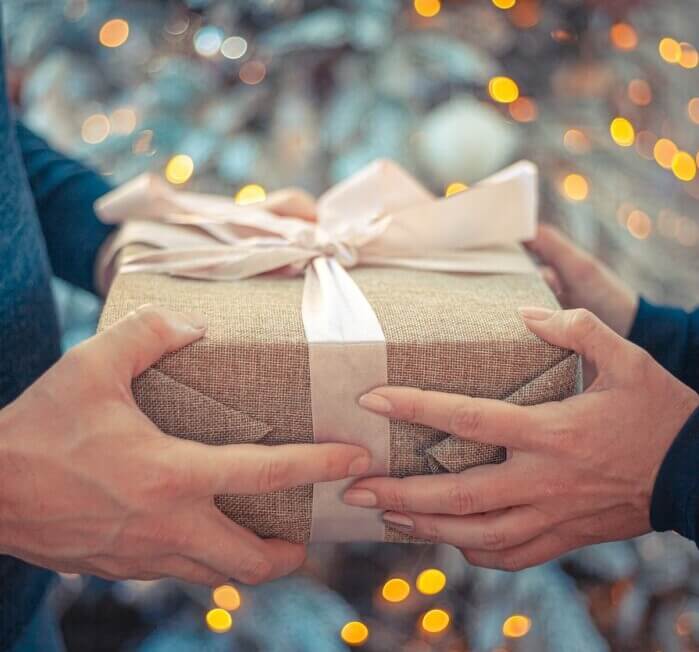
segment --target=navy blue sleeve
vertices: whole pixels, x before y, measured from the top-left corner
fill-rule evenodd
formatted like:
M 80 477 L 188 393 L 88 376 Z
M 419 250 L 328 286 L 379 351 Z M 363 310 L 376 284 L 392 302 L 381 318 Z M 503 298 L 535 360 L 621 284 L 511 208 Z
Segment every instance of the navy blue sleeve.
M 656 478 L 651 501 L 651 526 L 658 531 L 673 530 L 699 544 L 697 522 L 699 514 L 699 408 L 686 421 L 667 452 Z M 699 390 L 699 309 L 689 313 L 681 309 L 654 305 L 642 299 L 628 339 L 649 352 L 668 371 L 695 390 Z
M 95 292 L 94 283 L 95 262 L 98 250 L 114 227 L 100 223 L 92 207 L 96 199 L 111 189 L 100 175 L 77 162 L 61 155 L 51 149 L 45 141 L 38 137 L 20 123 L 17 123 L 17 134 L 25 166 L 35 201 L 53 271 L 57 276 L 88 291 Z
M 676 308 L 654 305 L 641 298 L 635 319 L 628 339 L 649 352 L 659 363 L 680 380 L 699 392 L 699 309 L 689 312 Z

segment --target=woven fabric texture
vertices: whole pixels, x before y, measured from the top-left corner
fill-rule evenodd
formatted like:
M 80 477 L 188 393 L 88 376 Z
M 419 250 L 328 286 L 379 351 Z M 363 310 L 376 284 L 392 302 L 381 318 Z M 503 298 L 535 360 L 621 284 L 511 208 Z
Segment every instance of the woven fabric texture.
M 301 317 L 303 279 L 266 276 L 235 282 L 195 281 L 148 274 L 117 275 L 109 294 L 100 325 L 103 329 L 146 302 L 203 315 L 209 324 L 206 338 L 182 350 L 168 355 L 134 381 L 134 394 L 141 409 L 166 433 L 215 445 L 253 441 L 269 445 L 313 441 L 308 354 Z M 564 398 L 575 392 L 578 373 L 577 356 L 541 341 L 525 328 L 515 308 L 524 305 L 557 306 L 556 301 L 538 275 L 462 275 L 383 268 L 359 268 L 350 273 L 375 310 L 387 340 L 389 383 L 529 404 Z M 394 421 L 390 424 L 390 474 L 397 477 L 442 472 L 460 472 L 472 466 L 504 461 L 504 449 L 453 437 L 423 426 Z M 218 496 L 217 506 L 232 519 L 265 537 L 277 537 L 295 541 L 309 540 L 313 489 L 311 485 L 258 496 Z M 405 541 L 405 536 L 387 527 L 386 541 Z

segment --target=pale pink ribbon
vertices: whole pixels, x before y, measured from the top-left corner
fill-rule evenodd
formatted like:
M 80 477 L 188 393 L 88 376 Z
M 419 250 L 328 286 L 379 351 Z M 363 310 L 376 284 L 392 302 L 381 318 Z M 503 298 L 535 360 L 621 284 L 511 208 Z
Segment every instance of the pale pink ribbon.
M 142 175 L 104 196 L 95 205 L 103 222 L 124 224 L 110 247 L 114 256 L 127 244 L 142 243 L 155 248 L 122 258 L 119 273 L 159 273 L 188 278 L 226 281 L 243 279 L 281 269 L 306 275 L 301 311 L 309 352 L 314 438 L 315 442 L 339 441 L 363 446 L 371 452 L 373 463 L 368 475 L 389 474 L 389 420 L 358 408 L 356 399 L 371 388 L 388 383 L 385 335 L 373 309 L 345 269 L 360 266 L 388 266 L 456 273 L 527 273 L 536 270 L 518 243 L 534 238 L 537 219 L 537 169 L 531 162 L 519 161 L 466 191 L 438 199 L 392 161 L 376 161 L 323 194 L 316 203 L 317 223 L 274 214 L 260 205 L 239 206 L 229 197 L 177 191 L 155 175 Z M 383 540 L 385 530 L 379 511 L 346 506 L 340 498 L 350 481 L 319 483 L 314 486 L 311 541 Z

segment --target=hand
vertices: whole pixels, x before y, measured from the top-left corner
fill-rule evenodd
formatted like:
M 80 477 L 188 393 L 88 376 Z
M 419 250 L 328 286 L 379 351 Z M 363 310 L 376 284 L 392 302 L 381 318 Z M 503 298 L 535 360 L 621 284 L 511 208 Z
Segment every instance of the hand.
M 532 308 L 520 310 L 530 331 L 552 344 L 579 352 L 596 367 L 596 379 L 584 393 L 559 402 L 523 407 L 499 401 L 395 387 L 382 387 L 361 398 L 359 404 L 389 417 L 424 424 L 461 437 L 508 447 L 508 458 L 503 464 L 474 467 L 461 473 L 405 478 L 375 478 L 358 481 L 344 496 L 347 503 L 386 509 L 385 521 L 417 537 L 456 545 L 474 565 L 513 570 L 540 564 L 573 549 L 598 542 L 630 538 L 650 531 L 649 508 L 654 482 L 662 460 L 673 439 L 699 403 L 698 395 L 664 370 L 646 352 L 621 338 L 587 310 L 560 311 Z
M 303 562 L 305 547 L 275 540 L 263 540 L 229 520 L 213 505 L 214 494 L 256 494 L 307 483 L 337 479 L 367 471 L 369 456 L 362 448 L 337 444 L 318 444 L 279 446 L 245 445 L 212 446 L 166 436 L 137 408 L 131 392 L 131 380 L 164 355 L 202 338 L 204 326 L 198 319 L 146 306 L 69 352 L 11 405 L 0 411 L 0 552 L 59 571 L 93 574 L 112 579 L 132 578 L 153 579 L 167 575 L 210 586 L 234 578 L 247 583 L 258 583 L 290 572 Z
M 540 225 L 535 239 L 526 246 L 541 259 L 543 264 L 542 275 L 564 308 L 584 308 L 594 313 L 605 323 L 622 337 L 628 337 L 638 305 L 638 295 L 623 283 L 621 279 L 602 263 L 576 246 L 557 229 L 547 225 Z

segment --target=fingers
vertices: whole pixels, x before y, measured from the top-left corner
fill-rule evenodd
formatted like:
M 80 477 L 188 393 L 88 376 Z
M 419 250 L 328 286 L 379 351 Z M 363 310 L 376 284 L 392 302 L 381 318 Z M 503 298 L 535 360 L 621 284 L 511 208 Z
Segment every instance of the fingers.
M 554 268 L 548 266 L 540 267 L 540 273 L 544 281 L 556 297 L 560 299 L 564 293 L 564 289 L 560 279 Z
M 496 551 L 522 544 L 541 534 L 548 525 L 548 518 L 543 513 L 528 506 L 522 506 L 490 513 L 467 516 L 450 516 L 417 514 L 413 513 L 401 514 L 390 512 L 384 513 L 384 520 L 390 525 L 417 538 L 424 539 L 437 543 L 445 543 L 472 550 Z
M 253 494 L 266 493 L 296 486 L 357 476 L 367 472 L 371 462 L 368 452 L 360 447 L 334 443 L 277 445 L 271 446 L 248 444 L 213 446 L 181 439 L 169 447 L 164 454 L 170 457 L 166 461 L 176 475 L 184 479 L 182 490 L 205 496 L 220 494 Z
M 537 255 L 545 265 L 552 267 L 562 279 L 564 285 L 573 285 L 581 279 L 577 278 L 582 271 L 589 270 L 591 266 L 597 264 L 594 258 L 586 252 L 575 245 L 558 229 L 550 225 L 541 224 L 538 228 L 536 238 L 526 246 Z
M 212 503 L 204 509 L 199 505 L 195 506 L 196 512 L 183 514 L 183 518 L 189 521 L 190 525 L 180 528 L 179 535 L 175 534 L 173 553 L 188 557 L 195 563 L 204 565 L 220 576 L 237 580 L 249 584 L 259 584 L 293 572 L 305 559 L 304 546 L 276 540 L 264 540 L 227 518 Z
M 553 345 L 579 353 L 598 368 L 612 359 L 627 342 L 589 311 L 582 309 L 557 311 L 535 307 L 528 307 L 518 309 L 527 327 L 535 334 Z
M 466 397 L 461 395 L 429 391 L 405 387 L 380 387 L 361 397 L 358 402 L 362 407 L 391 418 L 418 423 L 468 439 L 509 447 L 523 448 L 530 447 L 537 440 L 536 433 L 544 429 L 546 425 L 545 414 L 537 407 L 523 407 L 497 400 Z
M 342 497 L 347 504 L 365 507 L 375 507 L 390 511 L 435 514 L 463 515 L 480 513 L 528 503 L 537 497 L 536 483 L 528 482 L 528 474 L 513 462 L 497 465 L 486 465 L 470 469 L 462 473 L 427 476 L 415 476 L 407 478 L 369 478 L 358 481 Z
M 504 550 L 496 551 L 476 550 L 465 548 L 462 552 L 467 561 L 473 565 L 478 566 L 508 571 L 518 571 L 550 561 L 577 547 L 555 533 L 547 533 L 539 536 L 527 542 Z
M 94 355 L 94 359 L 101 364 L 108 363 L 122 375 L 122 380 L 130 380 L 144 371 L 165 354 L 181 348 L 201 338 L 204 334 L 206 327 L 201 318 L 193 315 L 188 315 L 149 305 L 140 308 L 76 348 L 81 354 Z
M 316 221 L 316 202 L 314 197 L 309 193 L 299 188 L 292 187 L 273 192 L 268 195 L 266 200 L 259 205 L 268 210 L 281 216 L 295 217 L 309 221 Z

